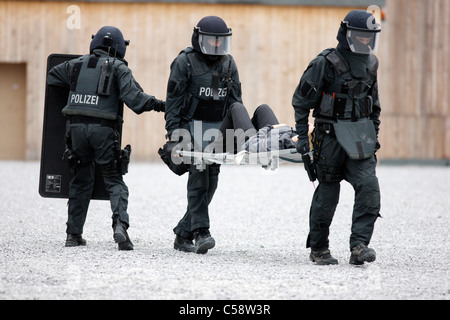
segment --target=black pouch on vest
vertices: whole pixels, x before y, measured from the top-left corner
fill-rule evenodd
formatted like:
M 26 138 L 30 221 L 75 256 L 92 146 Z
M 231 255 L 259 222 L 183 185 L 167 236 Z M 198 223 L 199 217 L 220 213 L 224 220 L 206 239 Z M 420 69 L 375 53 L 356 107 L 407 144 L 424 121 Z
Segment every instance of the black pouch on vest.
M 335 134 L 338 142 L 352 160 L 362 160 L 370 158 L 374 153 L 377 140 L 375 129 L 373 122 L 366 118 L 364 118 L 354 122 L 350 121 L 342 121 L 338 120 L 338 122 L 333 124 Z
M 327 93 L 323 95 L 322 98 L 320 106 L 320 113 L 322 116 L 331 117 L 333 116 L 334 106 L 334 94 L 329 94 Z
M 98 85 L 98 90 L 97 90 L 99 95 L 107 96 L 110 95 L 114 74 L 114 68 L 112 64 L 109 60 L 106 60 L 101 66 L 101 72 Z
M 372 113 L 373 101 L 373 100 L 371 96 L 368 96 L 363 99 L 360 100 L 360 108 L 361 116 L 366 117 L 370 117 L 368 116 Z

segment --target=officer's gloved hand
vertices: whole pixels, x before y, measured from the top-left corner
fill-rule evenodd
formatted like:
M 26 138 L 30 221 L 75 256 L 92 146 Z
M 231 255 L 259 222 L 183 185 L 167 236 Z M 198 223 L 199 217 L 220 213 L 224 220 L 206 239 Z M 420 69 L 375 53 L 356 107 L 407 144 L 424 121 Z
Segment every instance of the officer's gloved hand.
M 179 142 L 178 141 L 174 141 L 168 140 L 161 149 L 160 147 L 158 151 L 160 156 L 163 161 L 169 168 L 172 171 L 178 175 L 182 175 L 188 171 L 190 166 L 189 164 L 183 162 L 183 160 L 176 152 L 175 148 Z
M 297 124 L 296 126 L 296 130 L 298 134 L 298 140 L 296 143 L 296 148 L 298 153 L 302 155 L 303 155 L 309 152 L 310 150 L 308 134 L 309 126 L 308 124 Z
M 310 151 L 309 140 L 307 139 L 301 139 L 300 136 L 296 144 L 296 149 L 299 154 L 303 155 L 309 152 Z
M 164 112 L 165 110 L 165 102 L 161 100 L 155 99 L 152 105 L 154 111 L 159 112 Z

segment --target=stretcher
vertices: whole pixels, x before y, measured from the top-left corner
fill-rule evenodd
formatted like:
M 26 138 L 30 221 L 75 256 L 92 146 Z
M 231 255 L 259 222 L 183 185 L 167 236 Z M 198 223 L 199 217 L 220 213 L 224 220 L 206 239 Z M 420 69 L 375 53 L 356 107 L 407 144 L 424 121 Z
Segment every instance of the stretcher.
M 297 163 L 302 163 L 302 157 L 295 148 L 287 149 L 265 152 L 252 153 L 244 150 L 235 154 L 229 153 L 214 153 L 191 151 L 181 150 L 176 152 L 186 161 L 186 159 L 191 160 L 191 163 L 201 166 L 205 164 L 212 164 L 214 163 L 224 165 L 260 165 L 267 170 L 274 170 L 278 169 L 280 163 L 286 162 Z

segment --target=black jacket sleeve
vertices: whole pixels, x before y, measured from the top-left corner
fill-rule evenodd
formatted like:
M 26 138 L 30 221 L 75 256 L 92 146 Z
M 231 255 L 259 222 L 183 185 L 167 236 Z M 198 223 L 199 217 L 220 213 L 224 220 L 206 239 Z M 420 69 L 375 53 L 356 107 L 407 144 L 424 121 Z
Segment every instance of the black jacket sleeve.
M 131 70 L 123 63 L 119 63 L 116 68 L 116 72 L 117 82 L 120 94 L 120 100 L 124 102 L 127 106 L 137 114 L 141 114 L 145 111 L 149 111 L 154 110 L 154 105 L 159 102 L 154 96 L 146 94 L 138 83 L 133 76 Z
M 70 85 L 70 66 L 69 61 L 66 61 L 62 63 L 51 68 L 47 75 L 47 82 L 50 86 L 51 85 L 62 87 L 69 87 Z
M 181 111 L 185 101 L 185 95 L 191 75 L 188 59 L 185 53 L 181 53 L 172 63 L 170 67 L 170 74 L 167 87 L 165 116 L 167 135 L 170 136 L 174 130 L 180 127 L 181 119 Z
M 319 107 L 322 96 L 323 89 L 325 81 L 325 71 L 327 64 L 325 57 L 319 56 L 312 60 L 302 76 L 293 96 L 292 103 L 295 113 L 295 119 L 296 125 L 308 126 L 308 121 L 310 110 Z M 300 133 L 297 127 L 297 131 Z

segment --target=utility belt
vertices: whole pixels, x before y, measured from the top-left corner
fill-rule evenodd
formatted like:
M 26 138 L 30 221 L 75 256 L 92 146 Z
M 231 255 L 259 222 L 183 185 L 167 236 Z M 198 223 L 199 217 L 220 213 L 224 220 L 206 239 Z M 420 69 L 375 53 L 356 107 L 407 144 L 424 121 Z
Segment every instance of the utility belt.
M 69 120 L 71 124 L 83 123 L 90 124 L 99 124 L 103 126 L 109 127 L 113 129 L 116 129 L 117 125 L 118 124 L 116 120 L 112 120 L 97 118 L 93 117 L 79 116 L 72 116 Z
M 316 119 L 315 128 L 320 132 L 321 132 L 325 133 L 329 135 L 335 136 L 334 130 L 333 123 L 329 122 L 318 122 Z
M 323 118 L 316 118 L 314 127 L 320 132 L 324 133 L 328 135 L 335 136 L 334 124 L 339 121 L 347 121 L 351 122 L 352 118 L 334 118 L 336 119 L 329 118 L 331 119 Z M 357 120 L 363 119 L 367 118 L 365 117 Z
M 64 137 L 64 141 L 66 148 L 62 157 L 62 160 L 67 159 L 73 173 L 77 170 L 79 166 L 88 165 L 89 163 L 84 164 L 79 157 L 73 150 L 72 145 L 72 139 L 69 124 L 76 124 L 80 123 L 87 124 L 99 124 L 102 126 L 109 127 L 116 131 L 119 124 L 116 120 L 111 120 L 92 117 L 80 116 L 73 116 L 66 122 L 66 133 Z M 117 157 L 113 162 L 101 166 L 102 174 L 109 175 L 119 174 L 124 175 L 128 172 L 128 167 L 130 162 L 131 152 L 131 146 L 128 144 L 124 149 L 120 149 L 119 133 L 118 131 L 114 132 L 116 136 L 115 145 L 117 149 Z

